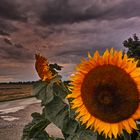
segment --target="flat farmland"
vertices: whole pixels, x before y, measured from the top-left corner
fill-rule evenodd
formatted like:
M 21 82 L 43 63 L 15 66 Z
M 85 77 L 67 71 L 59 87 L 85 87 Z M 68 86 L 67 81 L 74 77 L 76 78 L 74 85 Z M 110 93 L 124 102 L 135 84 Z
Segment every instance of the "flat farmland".
M 32 84 L 0 84 L 0 101 L 6 101 L 11 100 L 24 98 L 28 97 L 32 97 L 32 92 L 33 88 Z

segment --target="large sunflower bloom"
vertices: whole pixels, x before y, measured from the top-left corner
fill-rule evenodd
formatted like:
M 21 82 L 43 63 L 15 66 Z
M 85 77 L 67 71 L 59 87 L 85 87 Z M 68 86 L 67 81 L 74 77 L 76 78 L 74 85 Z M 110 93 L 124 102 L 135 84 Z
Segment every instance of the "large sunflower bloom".
M 89 60 L 83 59 L 81 64 L 77 65 L 77 71 L 71 77 L 71 87 L 70 85 L 71 93 L 66 98 L 74 98 L 71 102 L 71 107 L 76 109 L 77 116 L 75 117 L 78 119 L 84 124 L 95 132 L 96 130 L 100 134 L 104 135 L 106 137 L 112 138 L 112 137 L 116 138 L 123 133 L 123 130 L 127 131 L 129 134 L 132 133 L 133 129 L 137 129 L 135 120 L 140 119 L 140 106 L 139 102 L 140 90 L 140 68 L 136 67 L 137 63 L 133 59 L 129 59 L 126 54 L 123 55 L 122 51 L 114 51 L 112 48 L 110 51 L 106 50 L 102 57 L 99 54 L 97 50 L 93 57 L 89 54 L 88 55 Z
M 35 57 L 36 58 L 35 67 L 38 74 L 42 81 L 50 81 L 51 80 L 53 76 L 51 70 L 50 71 L 48 60 L 44 57 L 39 54 L 36 54 Z

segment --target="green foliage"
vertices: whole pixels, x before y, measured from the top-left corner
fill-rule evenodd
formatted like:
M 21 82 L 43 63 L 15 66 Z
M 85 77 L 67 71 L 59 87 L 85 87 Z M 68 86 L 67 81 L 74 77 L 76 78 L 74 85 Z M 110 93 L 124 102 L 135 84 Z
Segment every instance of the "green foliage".
M 123 43 L 124 47 L 128 48 L 127 54 L 129 57 L 133 57 L 137 59 L 140 59 L 140 43 L 139 38 L 135 35 L 137 34 L 134 34 L 132 39 L 131 36 L 129 39 L 124 41 Z
M 132 39 L 130 36 L 130 39 L 129 37 L 127 41 L 126 39 L 123 43 L 124 47 L 128 49 L 127 53 L 128 57 L 131 57 L 137 59 L 135 60 L 140 60 L 140 46 L 140 41 L 136 34 L 134 34 Z M 140 66 L 140 61 L 139 62 L 138 66 Z
M 85 129 L 85 126 L 80 125 L 79 122 L 74 119 L 74 110 L 71 110 L 70 107 L 65 98 L 70 92 L 67 87 L 68 82 L 63 82 L 60 75 L 56 74 L 55 76 L 50 82 L 42 81 L 35 83 L 34 88 L 34 95 L 37 99 L 41 100 L 42 112 L 42 114 L 37 113 L 33 113 L 32 116 L 32 122 L 31 122 L 24 127 L 23 133 L 22 140 L 31 140 L 29 139 L 38 140 L 63 140 L 59 138 L 55 138 L 49 135 L 45 130 L 46 127 L 51 123 L 55 124 L 57 127 L 61 129 L 63 135 L 65 140 L 92 140 L 95 138 L 95 134 L 90 130 L 89 129 Z
M 31 115 L 33 119 L 31 123 L 27 124 L 24 128 L 23 133 L 22 140 L 30 140 L 32 138 L 34 140 L 42 140 L 40 139 L 44 140 L 43 139 L 45 140 L 49 138 L 49 136 L 44 130 L 47 126 L 48 125 L 50 124 L 50 120 L 49 122 L 45 117 L 44 114 L 35 113 L 31 113 L 33 114 Z

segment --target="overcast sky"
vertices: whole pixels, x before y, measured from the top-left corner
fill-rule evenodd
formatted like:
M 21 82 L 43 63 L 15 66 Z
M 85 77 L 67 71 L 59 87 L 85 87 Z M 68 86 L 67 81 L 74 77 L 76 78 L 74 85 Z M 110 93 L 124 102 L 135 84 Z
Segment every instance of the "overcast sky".
M 70 75 L 74 68 L 75 64 L 80 62 L 81 57 L 86 57 L 88 51 L 92 53 L 97 49 L 101 53 L 107 48 L 113 47 L 118 50 L 123 50 L 124 48 L 122 42 L 130 37 L 135 33 L 140 37 L 140 1 L 136 0 L 90 0 L 27 0 L 29 1 L 21 0 L 0 0 L 0 82 L 17 81 L 21 81 L 38 80 L 38 77 L 34 68 L 34 54 L 39 52 L 43 55 L 48 58 L 51 63 L 57 63 L 64 66 L 63 70 L 63 74 L 65 78 Z

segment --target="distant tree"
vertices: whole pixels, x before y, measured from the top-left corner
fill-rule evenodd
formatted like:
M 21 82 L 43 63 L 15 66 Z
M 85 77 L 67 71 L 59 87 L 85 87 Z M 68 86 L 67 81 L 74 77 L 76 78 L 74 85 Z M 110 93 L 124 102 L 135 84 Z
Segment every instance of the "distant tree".
M 135 58 L 137 60 L 139 60 L 138 66 L 140 66 L 140 41 L 137 35 L 135 34 L 134 33 L 133 38 L 130 37 L 129 39 L 124 41 L 123 43 L 124 47 L 128 49 L 127 53 L 128 57 Z

